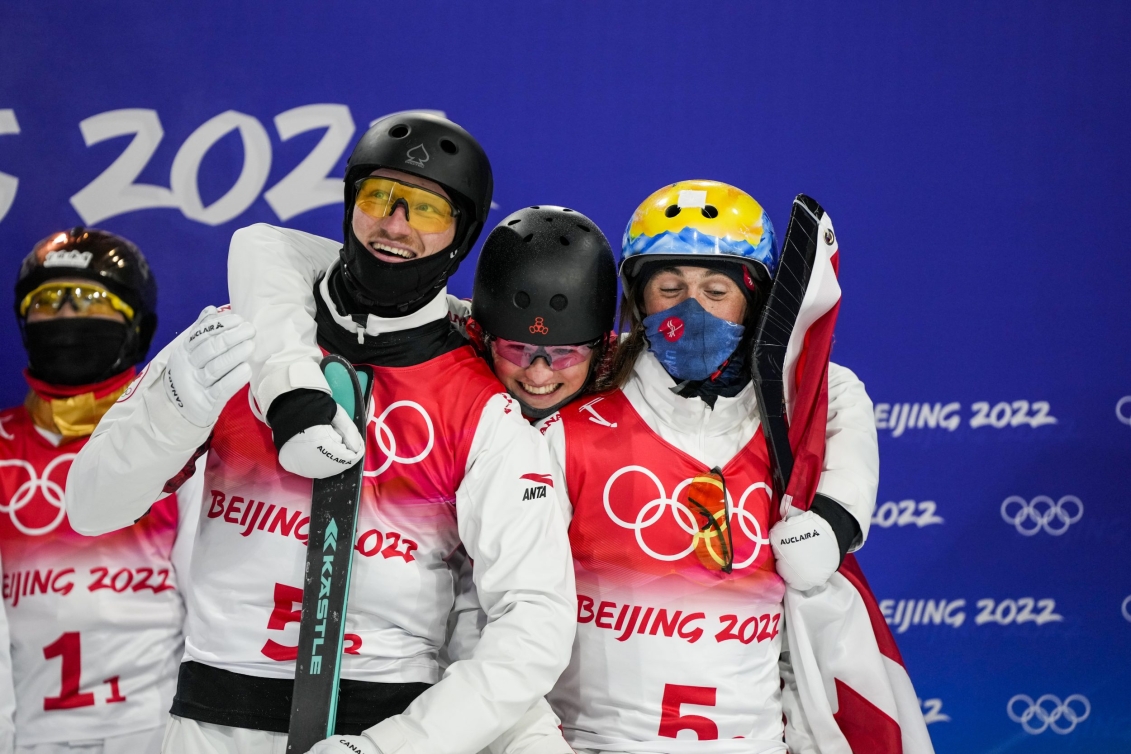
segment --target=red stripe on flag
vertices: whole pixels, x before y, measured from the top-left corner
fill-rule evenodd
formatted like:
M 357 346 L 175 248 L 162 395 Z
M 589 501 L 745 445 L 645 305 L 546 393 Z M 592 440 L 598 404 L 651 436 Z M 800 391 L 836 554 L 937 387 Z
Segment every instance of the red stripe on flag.
M 902 737 L 898 723 L 865 698 L 839 679 L 835 679 L 838 708 L 834 718 L 854 754 L 903 754 Z
M 794 396 L 792 413 L 789 419 L 789 437 L 794 456 L 794 465 L 787 492 L 792 498 L 792 505 L 802 510 L 808 510 L 815 494 L 823 467 L 828 413 L 828 366 L 840 301 L 839 301 L 807 328 L 794 375 Z M 830 258 L 834 274 L 839 272 L 839 251 Z M 776 506 L 773 515 L 775 521 L 778 513 Z

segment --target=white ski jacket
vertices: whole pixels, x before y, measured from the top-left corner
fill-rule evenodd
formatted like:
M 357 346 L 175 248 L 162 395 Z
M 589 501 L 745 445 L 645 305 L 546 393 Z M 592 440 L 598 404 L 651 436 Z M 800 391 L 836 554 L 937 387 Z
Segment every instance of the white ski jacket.
M 382 532 L 388 544 L 391 523 L 379 506 L 369 522 L 362 513 L 346 627 L 347 634 L 356 634 L 360 653 L 343 655 L 342 677 L 368 681 L 436 683 L 402 713 L 367 730 L 384 754 L 476 752 L 516 722 L 550 688 L 566 664 L 574 633 L 575 593 L 566 530 L 552 490 L 535 505 L 519 503 L 531 477 L 551 473 L 546 445 L 499 386 L 478 416 L 464 468 L 449 470 L 460 481 L 452 505 L 454 524 L 421 523 L 409 549 L 404 535 L 413 522 L 401 520 L 399 549 L 392 555 L 366 556 Z M 292 644 L 298 635 L 264 634 L 274 603 L 261 593 L 269 582 L 301 583 L 303 544 L 284 562 L 279 561 L 280 548 L 295 548 L 302 524 L 280 536 L 288 521 L 263 531 L 270 511 L 254 526 L 264 502 L 282 501 L 298 511 L 299 501 L 285 498 L 296 477 L 260 493 L 256 513 L 244 530 L 251 504 L 241 514 L 230 489 L 226 509 L 206 476 L 206 497 L 193 573 L 185 658 L 248 675 L 290 677 L 295 663 L 263 658 L 264 636 Z M 160 380 L 172 343 L 152 361 L 126 399 L 109 411 L 71 469 L 67 506 L 74 528 L 92 535 L 127 525 L 143 513 L 211 432 L 184 421 L 166 397 Z M 275 396 L 296 387 L 326 388 L 317 364 L 322 354 L 314 343 L 313 303 L 308 284 L 271 287 L 272 271 L 284 276 L 295 249 L 323 261 L 336 260 L 339 244 L 307 234 L 259 224 L 235 233 L 232 244 L 249 254 L 232 254 L 234 307 L 257 326 L 257 385 L 268 384 L 270 398 L 260 392 L 252 410 L 261 418 Z M 457 586 L 447 559 L 462 542 L 474 564 L 473 581 L 487 621 L 471 654 L 442 670 L 438 657 Z M 444 296 L 415 314 L 394 321 L 370 317 L 365 329 L 370 335 L 412 328 L 448 315 Z M 237 281 L 258 276 L 250 304 Z M 312 359 L 299 364 L 292 355 L 305 349 Z M 356 332 L 353 320 L 338 316 L 339 325 Z M 281 376 L 265 365 L 285 362 Z M 389 464 L 407 467 L 407 460 L 389 457 Z M 240 392 L 231 404 L 242 400 L 246 406 L 250 396 Z M 308 318 L 280 316 L 298 310 Z M 277 255 L 272 266 L 256 261 Z M 382 429 L 375 443 L 388 442 Z

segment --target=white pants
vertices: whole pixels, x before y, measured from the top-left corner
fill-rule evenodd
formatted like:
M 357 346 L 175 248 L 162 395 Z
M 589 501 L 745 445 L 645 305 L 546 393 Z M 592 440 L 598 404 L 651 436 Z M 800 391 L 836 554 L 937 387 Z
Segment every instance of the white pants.
M 285 754 L 288 734 L 223 726 L 172 716 L 165 731 L 164 740 L 160 749 L 161 754 Z
M 17 746 L 15 750 L 16 754 L 159 754 L 165 728 L 157 727 L 145 731 L 93 741 L 61 743 L 40 744 L 28 746 Z

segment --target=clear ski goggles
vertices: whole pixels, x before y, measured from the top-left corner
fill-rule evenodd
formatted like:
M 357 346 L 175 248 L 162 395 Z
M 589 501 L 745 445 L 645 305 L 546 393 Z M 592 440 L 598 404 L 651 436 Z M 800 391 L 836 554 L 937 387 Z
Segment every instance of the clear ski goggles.
M 19 311 L 21 318 L 33 313 L 54 316 L 69 300 L 79 316 L 102 316 L 113 317 L 115 313 L 121 313 L 128 320 L 133 320 L 135 310 L 117 296 L 96 283 L 49 281 L 36 288 L 26 295 L 20 304 Z
M 449 200 L 434 192 L 384 177 L 368 176 L 355 182 L 355 206 L 368 216 L 380 220 L 393 214 L 397 206 L 403 204 L 408 224 L 420 233 L 438 233 L 446 231 L 452 227 L 459 213 Z
M 570 345 L 545 346 L 519 342 L 493 336 L 491 340 L 495 354 L 521 368 L 528 368 L 539 358 L 544 359 L 552 370 L 562 370 L 584 362 L 590 355 L 598 341 L 584 344 Z

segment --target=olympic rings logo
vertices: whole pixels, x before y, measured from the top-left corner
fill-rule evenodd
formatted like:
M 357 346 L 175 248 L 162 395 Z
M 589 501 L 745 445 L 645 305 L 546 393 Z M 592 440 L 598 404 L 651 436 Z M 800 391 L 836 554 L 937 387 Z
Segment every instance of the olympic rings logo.
M 1040 495 L 1028 501 L 1018 496 L 1010 496 L 1003 501 L 1001 508 L 1001 516 L 1005 522 L 1013 525 L 1019 533 L 1025 536 L 1032 536 L 1042 529 L 1052 536 L 1060 536 L 1073 524 L 1083 517 L 1084 507 L 1080 499 L 1071 495 L 1064 496 L 1055 502 L 1048 496 Z
M 701 540 L 706 540 L 707 546 L 715 560 L 722 564 L 723 558 L 716 549 L 715 540 L 719 533 L 713 526 L 701 531 L 691 510 L 678 497 L 694 480 L 686 479 L 679 483 L 668 498 L 660 479 L 650 470 L 641 466 L 632 465 L 623 467 L 610 476 L 603 490 L 603 502 L 606 513 L 614 523 L 623 528 L 633 530 L 638 544 L 642 551 L 654 559 L 662 561 L 677 561 L 694 552 Z M 617 480 L 628 473 L 642 473 L 654 484 L 657 495 L 639 509 L 633 522 L 621 518 L 613 511 L 609 495 Z M 773 491 L 767 484 L 759 482 L 751 485 L 745 490 L 736 507 L 728 491 L 726 499 L 732 518 L 736 518 L 742 532 L 755 546 L 753 551 L 745 560 L 732 564 L 735 569 L 747 567 L 756 561 L 763 547 L 769 545 L 769 540 L 762 535 L 761 527 L 755 515 L 745 509 L 746 502 L 755 490 L 762 489 L 772 501 Z M 676 524 L 690 536 L 690 542 L 683 550 L 673 553 L 658 552 L 647 544 L 644 538 L 644 531 L 659 521 L 669 510 Z
M 1130 595 L 1123 600 L 1121 607 L 1121 611 L 1124 618 L 1129 622 L 1131 622 L 1131 595 Z
M 1073 731 L 1078 723 L 1082 722 L 1089 717 L 1091 709 L 1089 700 L 1080 694 L 1074 694 L 1066 698 L 1063 703 L 1059 698 L 1051 694 L 1045 694 L 1035 701 L 1027 695 L 1021 694 L 1012 697 L 1007 706 L 1007 712 L 1011 720 L 1020 724 L 1025 731 L 1032 735 L 1038 735 L 1049 729 L 1063 736 Z M 1015 706 L 1019 701 L 1025 705 L 1023 711 L 1017 713 Z M 1079 712 L 1074 706 L 1079 707 Z
M 1115 414 L 1118 421 L 1127 425 L 1131 426 L 1131 409 L 1125 414 L 1122 408 L 1126 405 L 1131 404 L 1131 395 L 1121 398 L 1117 403 L 1115 409 Z
M 7 504 L 0 503 L 0 513 L 7 513 L 13 525 L 22 533 L 29 536 L 42 536 L 55 530 L 65 517 L 64 491 L 62 486 L 50 479 L 52 472 L 63 463 L 68 463 L 74 459 L 77 453 L 61 454 L 46 465 L 41 478 L 29 462 L 17 459 L 0 461 L 0 468 L 17 467 L 25 470 L 29 478 L 19 486 Z M 37 492 L 41 494 L 43 499 L 57 510 L 49 523 L 37 527 L 28 525 L 22 521 L 19 512 L 27 507 L 35 498 Z
M 376 477 L 388 469 L 394 462 L 406 465 L 419 463 L 427 457 L 433 449 L 435 441 L 435 429 L 430 416 L 421 405 L 413 401 L 401 400 L 391 404 L 378 416 L 374 416 L 375 408 L 371 403 L 369 422 L 375 429 L 374 435 L 379 448 L 386 456 L 384 462 L 374 470 L 364 470 L 364 475 L 368 477 Z M 398 408 L 407 408 L 415 410 L 424 420 L 428 433 L 428 440 L 424 449 L 416 455 L 409 457 L 398 457 L 397 440 L 387 422 L 389 415 Z

